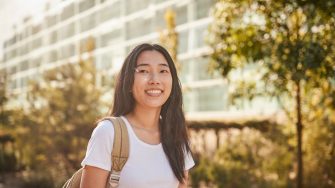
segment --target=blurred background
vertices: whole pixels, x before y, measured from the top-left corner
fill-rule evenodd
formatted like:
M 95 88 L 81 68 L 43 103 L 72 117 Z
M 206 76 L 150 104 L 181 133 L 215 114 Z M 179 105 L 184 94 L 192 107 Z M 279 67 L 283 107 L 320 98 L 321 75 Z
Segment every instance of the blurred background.
M 294 0 L 286 1 L 264 0 L 73 0 L 14 0 L 10 1 L 0 0 L 0 7 L 0 117 L 0 187 L 52 188 L 59 187 L 80 167 L 95 121 L 107 114 L 113 99 L 115 79 L 126 55 L 138 44 L 146 42 L 162 44 L 169 50 L 176 64 L 183 89 L 184 106 L 192 149 L 196 165 L 190 172 L 190 187 L 260 188 L 285 187 L 310 187 L 331 188 L 335 186 L 335 0 Z

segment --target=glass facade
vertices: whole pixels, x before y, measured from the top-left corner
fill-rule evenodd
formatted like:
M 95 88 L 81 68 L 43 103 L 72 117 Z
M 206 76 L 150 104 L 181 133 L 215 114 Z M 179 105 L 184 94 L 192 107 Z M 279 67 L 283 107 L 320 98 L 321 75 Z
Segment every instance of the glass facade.
M 12 76 L 9 86 L 10 91 L 19 95 L 25 91 L 29 79 L 37 79 L 41 73 L 60 64 L 65 64 L 81 56 L 85 57 L 90 50 L 90 46 L 94 45 L 93 53 L 95 64 L 101 79 L 96 82 L 102 87 L 111 87 L 110 82 L 105 80 L 113 77 L 121 67 L 126 54 L 139 43 L 148 42 L 159 43 L 159 32 L 166 27 L 164 16 L 167 9 L 172 9 L 176 15 L 176 30 L 178 34 L 178 60 L 181 65 L 179 74 L 184 90 L 185 112 L 220 111 L 228 110 L 225 101 L 227 97 L 225 83 L 218 81 L 221 77 L 208 74 L 208 60 L 206 56 L 208 50 L 205 44 L 205 36 L 210 19 L 209 15 L 210 7 L 215 4 L 215 0 L 190 0 L 185 3 L 181 1 L 169 0 L 71 0 L 64 1 L 59 0 L 58 4 L 54 5 L 45 12 L 44 20 L 36 24 L 28 20 L 21 29 L 16 31 L 4 44 L 4 60 L 6 64 L 5 70 Z
M 102 22 L 108 21 L 112 19 L 116 19 L 120 17 L 121 15 L 121 3 L 118 1 L 117 1 L 113 3 L 103 7 L 98 13 L 99 17 L 99 23 L 104 23 Z
M 227 91 L 226 93 L 227 88 L 223 85 L 218 85 L 220 86 L 207 86 L 196 88 L 192 88 L 185 91 L 184 92 L 184 101 L 185 111 L 190 112 L 196 112 L 215 111 L 219 111 L 228 110 L 227 97 Z M 198 101 L 195 104 L 194 101 Z

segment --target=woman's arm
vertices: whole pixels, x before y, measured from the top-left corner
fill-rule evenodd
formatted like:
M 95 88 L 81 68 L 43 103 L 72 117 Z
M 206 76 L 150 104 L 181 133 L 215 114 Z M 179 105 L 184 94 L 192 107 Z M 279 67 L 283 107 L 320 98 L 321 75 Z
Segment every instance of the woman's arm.
M 109 173 L 110 172 L 99 168 L 87 165 L 85 165 L 82 175 L 81 181 L 80 188 L 105 188 L 107 180 Z
M 185 176 L 185 178 L 183 183 L 181 185 L 180 183 L 178 188 L 187 188 L 188 182 L 188 170 L 186 170 L 185 172 L 184 170 Z

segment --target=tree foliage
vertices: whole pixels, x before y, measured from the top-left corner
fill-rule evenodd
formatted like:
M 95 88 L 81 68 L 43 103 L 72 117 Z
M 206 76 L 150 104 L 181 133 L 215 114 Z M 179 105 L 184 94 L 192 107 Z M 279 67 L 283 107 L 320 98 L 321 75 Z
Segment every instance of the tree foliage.
M 214 21 L 210 28 L 210 34 L 208 41 L 213 50 L 211 57 L 212 61 L 221 71 L 222 75 L 227 76 L 229 72 L 233 69 L 241 67 L 248 63 L 262 63 L 267 69 L 266 80 L 270 80 L 275 84 L 276 88 L 285 90 L 289 81 L 311 80 L 316 85 L 322 83 L 321 78 L 328 79 L 334 76 L 334 40 L 332 40 L 335 35 L 333 31 L 335 21 L 335 17 L 334 13 L 335 5 L 334 1 L 325 1 L 321 3 L 312 1 L 274 1 L 258 0 L 254 1 L 246 0 L 241 0 L 237 1 L 220 1 L 214 6 L 213 15 Z M 328 8 L 323 7 L 326 4 Z
M 166 24 L 166 30 L 162 31 L 160 34 L 160 43 L 167 49 L 171 56 L 176 66 L 177 70 L 180 70 L 180 65 L 177 59 L 178 39 L 178 34 L 176 31 L 176 25 L 175 21 L 176 13 L 171 9 L 166 10 L 166 11 L 164 16 Z
M 258 74 L 264 85 L 257 94 L 263 94 L 273 96 L 282 101 L 286 101 L 283 105 L 283 109 L 287 111 L 290 118 L 296 123 L 297 133 L 297 159 L 298 163 L 297 178 L 298 187 L 302 187 L 303 171 L 302 132 L 303 128 L 312 123 L 306 117 L 315 112 L 311 105 L 306 105 L 315 90 L 319 91 L 318 96 L 322 98 L 320 102 L 323 108 L 334 108 L 334 97 L 330 94 L 334 94 L 335 48 L 335 12 L 335 2 L 331 0 L 313 1 L 302 1 L 298 0 L 286 1 L 256 0 L 240 0 L 236 1 L 222 0 L 216 3 L 212 11 L 213 21 L 209 29 L 208 43 L 212 49 L 211 58 L 211 65 L 220 71 L 224 77 L 230 78 L 235 70 L 251 65 L 258 69 Z M 327 182 L 333 182 L 334 177 L 327 176 Z M 255 94 L 253 85 L 251 85 L 250 95 Z M 314 117 L 320 121 L 324 122 L 320 115 Z M 245 89 L 244 94 L 248 95 L 249 89 Z M 294 107 L 288 101 L 293 101 Z
M 293 187 L 293 182 L 290 178 L 290 172 L 294 167 L 291 161 L 294 157 L 286 143 L 281 140 L 285 139 L 289 139 L 289 137 L 284 135 L 284 130 L 276 130 L 262 131 L 255 129 L 246 128 L 239 130 L 233 128 L 226 131 L 226 136 L 224 141 L 220 148 L 211 156 L 202 155 L 198 161 L 198 166 L 191 170 L 192 187 L 201 187 L 201 183 L 211 187 L 245 188 L 246 187 L 261 187 L 265 188 L 276 187 Z M 271 137 L 274 133 L 276 137 Z
M 22 109 L 10 108 L 8 107 L 9 98 L 7 90 L 7 83 L 8 79 L 7 75 L 4 71 L 0 71 L 0 173 L 5 173 L 12 172 L 17 170 L 21 167 L 17 160 L 14 144 L 15 140 L 13 133 L 15 128 L 15 125 L 20 122 L 22 115 Z
M 82 61 L 75 64 L 67 64 L 59 68 L 53 69 L 45 73 L 43 79 L 38 82 L 31 83 L 31 89 L 28 96 L 28 100 L 30 105 L 29 111 L 26 112 L 25 120 L 18 134 L 18 144 L 22 154 L 24 156 L 23 161 L 27 166 L 27 168 L 36 172 L 47 171 L 54 179 L 59 181 L 54 183 L 62 183 L 63 178 L 67 177 L 76 169 L 80 168 L 80 163 L 84 156 L 89 137 L 95 125 L 95 121 L 101 114 L 100 110 L 101 106 L 99 101 L 101 93 L 95 84 L 95 69 L 92 61 Z

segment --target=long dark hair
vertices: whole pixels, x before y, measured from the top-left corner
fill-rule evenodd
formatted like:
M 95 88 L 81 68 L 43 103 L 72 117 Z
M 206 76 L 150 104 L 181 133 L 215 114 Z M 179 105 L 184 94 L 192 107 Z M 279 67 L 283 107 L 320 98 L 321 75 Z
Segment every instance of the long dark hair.
M 144 43 L 134 48 L 126 58 L 118 77 L 116 84 L 114 96 L 114 103 L 111 111 L 109 115 L 114 116 L 118 116 L 125 115 L 133 111 L 135 104 L 135 100 L 131 92 L 134 81 L 134 72 L 138 56 L 144 51 L 157 51 L 163 55 L 168 63 L 172 77 L 172 88 L 171 93 L 167 101 L 163 105 L 161 110 L 160 129 L 160 136 L 163 149 L 169 161 L 169 163 L 177 179 L 182 183 L 185 176 L 184 172 L 185 164 L 184 158 L 186 153 L 190 152 L 190 148 L 182 105 L 182 95 L 180 82 L 177 75 L 177 71 L 173 61 L 166 49 L 159 45 L 155 44 L 152 45 Z

